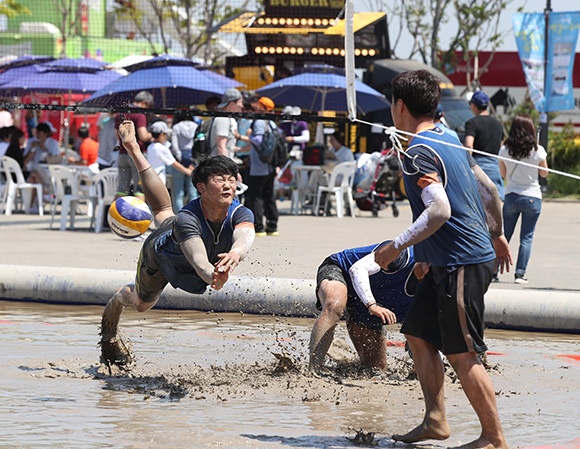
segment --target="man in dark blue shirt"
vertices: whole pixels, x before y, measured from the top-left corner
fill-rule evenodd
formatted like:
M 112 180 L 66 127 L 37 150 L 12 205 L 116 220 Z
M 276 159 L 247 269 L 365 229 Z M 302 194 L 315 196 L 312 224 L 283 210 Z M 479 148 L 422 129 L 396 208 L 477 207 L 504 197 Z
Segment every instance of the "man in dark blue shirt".
M 228 280 L 229 275 L 250 250 L 255 236 L 253 213 L 235 200 L 238 171 L 236 163 L 226 156 L 217 156 L 201 161 L 194 171 L 192 180 L 201 197 L 189 202 L 176 216 L 173 212 L 170 196 L 164 184 L 142 153 L 136 139 L 134 123 L 125 120 L 119 127 L 119 136 L 137 168 L 146 200 L 153 213 L 157 229 L 148 236 L 142 247 L 138 263 L 135 283 L 124 286 L 116 292 L 106 306 L 102 316 L 101 331 L 101 361 L 109 366 L 128 367 L 132 362 L 132 355 L 118 333 L 118 324 L 124 307 L 131 307 L 142 313 L 154 307 L 167 283 L 194 294 L 202 294 L 208 285 L 219 291 Z
M 309 371 L 318 373 L 323 365 L 324 359 L 332 342 L 335 328 L 345 312 L 348 332 L 358 354 L 363 367 L 368 368 L 387 369 L 387 341 L 382 329 L 384 325 L 402 322 L 405 317 L 418 281 L 413 274 L 414 263 L 413 248 L 407 248 L 390 264 L 387 270 L 383 270 L 374 260 L 374 251 L 388 242 L 348 249 L 331 255 L 325 259 L 318 269 L 316 294 L 317 298 L 317 308 L 322 311 L 315 322 L 311 333 Z
M 491 281 L 496 262 L 502 270 L 511 264 L 511 255 L 502 228 L 501 202 L 495 185 L 454 137 L 448 135 L 434 125 L 433 118 L 440 100 L 440 81 L 428 71 L 420 70 L 402 73 L 393 79 L 392 115 L 396 128 L 412 134 L 407 151 L 402 156 L 405 187 L 413 215 L 413 224 L 390 243 L 375 251 L 376 261 L 383 269 L 406 248 L 412 245 L 423 277 L 401 329 L 408 341 L 424 396 L 426 408 L 422 423 L 406 434 L 392 436 L 397 441 L 412 443 L 428 439 L 447 439 L 451 432 L 445 412 L 444 391 L 444 366 L 439 351 L 445 355 L 457 374 L 466 395 L 479 418 L 482 430 L 478 439 L 465 447 L 508 449 L 497 410 L 493 385 L 477 354 L 487 349 L 483 340 L 484 322 L 484 295 Z

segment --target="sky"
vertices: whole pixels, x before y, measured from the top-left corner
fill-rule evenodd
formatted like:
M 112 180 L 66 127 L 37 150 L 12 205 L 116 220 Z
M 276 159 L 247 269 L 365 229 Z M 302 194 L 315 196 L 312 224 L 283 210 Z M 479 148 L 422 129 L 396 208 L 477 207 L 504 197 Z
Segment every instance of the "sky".
M 502 14 L 500 21 L 500 32 L 508 32 L 498 50 L 505 51 L 517 51 L 515 40 L 512 27 L 512 15 L 518 12 L 519 7 L 523 7 L 523 12 L 543 12 L 546 7 L 547 0 L 512 0 L 509 5 Z M 554 12 L 558 12 L 576 10 L 580 10 L 580 2 L 568 0 L 551 0 L 551 7 Z M 411 49 L 410 39 L 401 39 L 397 47 L 397 53 L 399 57 L 407 57 Z M 442 29 L 441 40 L 442 48 L 445 48 L 445 44 L 449 42 L 451 36 L 455 30 L 452 25 L 452 21 Z M 363 0 L 354 0 L 355 4 L 355 11 L 361 11 L 368 10 L 368 3 Z M 394 31 L 390 31 L 390 39 L 394 40 Z M 489 50 L 492 48 L 480 48 L 480 50 Z M 571 5 L 577 3 L 576 9 Z M 392 18 L 395 22 L 398 18 Z

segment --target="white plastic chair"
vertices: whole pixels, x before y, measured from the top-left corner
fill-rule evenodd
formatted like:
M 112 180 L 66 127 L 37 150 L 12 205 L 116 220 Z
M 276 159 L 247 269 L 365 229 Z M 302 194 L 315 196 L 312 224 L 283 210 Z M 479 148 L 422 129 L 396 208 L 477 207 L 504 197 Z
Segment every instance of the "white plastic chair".
M 42 184 L 32 183 L 26 182 L 21 168 L 17 161 L 10 157 L 6 156 L 1 156 L 2 169 L 5 177 L 5 184 L 3 196 L 3 210 L 6 215 L 11 215 L 14 207 L 18 199 L 18 192 L 27 214 L 31 205 L 32 191 L 36 189 L 36 196 L 38 203 L 38 211 L 39 215 L 43 215 L 43 207 Z
M 70 214 L 70 229 L 74 229 L 74 224 L 76 213 L 76 207 L 78 202 L 85 201 L 89 201 L 93 202 L 93 207 L 96 200 L 96 196 L 87 196 L 79 194 L 78 177 L 66 167 L 59 165 L 47 165 L 50 175 L 52 191 L 51 214 L 50 228 L 52 229 L 57 206 L 60 202 L 61 207 L 60 230 L 65 232 L 67 220 Z
M 351 216 L 355 218 L 355 203 L 352 194 L 352 189 L 356 167 L 356 161 L 351 162 L 343 162 L 336 165 L 332 171 L 327 186 L 318 186 L 315 210 L 315 215 L 319 214 L 320 201 L 323 193 L 327 193 L 325 203 L 325 216 L 327 209 L 327 205 L 331 195 L 334 194 L 335 198 L 337 217 L 342 218 L 344 215 L 344 197 L 348 200 Z
M 96 220 L 94 227 L 96 233 L 102 232 L 105 216 L 107 206 L 109 206 L 114 202 L 117 190 L 118 176 L 118 169 L 113 167 L 101 170 L 93 179 L 93 183 L 96 193 L 96 209 L 93 215 L 93 220 Z

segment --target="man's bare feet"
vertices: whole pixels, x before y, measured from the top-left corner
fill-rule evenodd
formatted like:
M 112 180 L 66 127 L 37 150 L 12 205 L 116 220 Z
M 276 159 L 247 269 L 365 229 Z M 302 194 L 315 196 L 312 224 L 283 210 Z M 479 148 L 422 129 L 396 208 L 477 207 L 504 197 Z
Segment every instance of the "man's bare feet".
M 486 438 L 480 437 L 478 439 L 466 444 L 455 447 L 451 449 L 509 449 L 506 441 L 502 438 L 495 443 L 495 444 Z
M 412 443 L 430 439 L 439 440 L 443 440 L 449 438 L 450 434 L 450 430 L 446 420 L 445 422 L 434 424 L 436 423 L 427 424 L 423 423 L 404 435 L 392 435 L 393 440 L 408 443 Z

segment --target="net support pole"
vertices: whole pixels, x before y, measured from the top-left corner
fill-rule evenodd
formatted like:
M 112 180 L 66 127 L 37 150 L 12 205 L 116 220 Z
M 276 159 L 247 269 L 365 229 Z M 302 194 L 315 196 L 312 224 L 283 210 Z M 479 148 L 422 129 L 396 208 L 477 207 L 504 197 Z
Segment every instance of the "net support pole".
M 346 0 L 345 7 L 345 38 L 344 42 L 345 48 L 345 63 L 346 85 L 346 90 L 348 113 L 348 118 L 352 121 L 356 120 L 357 111 L 355 77 L 355 59 L 354 36 L 354 5 L 353 0 Z

